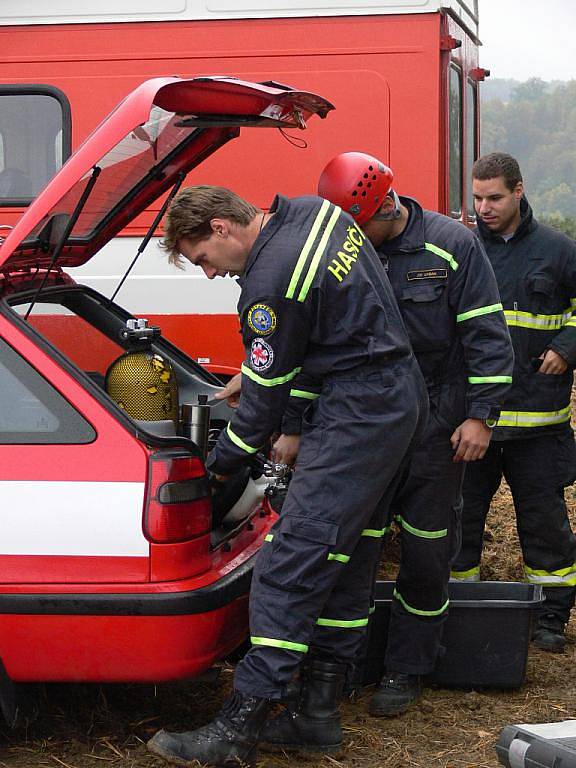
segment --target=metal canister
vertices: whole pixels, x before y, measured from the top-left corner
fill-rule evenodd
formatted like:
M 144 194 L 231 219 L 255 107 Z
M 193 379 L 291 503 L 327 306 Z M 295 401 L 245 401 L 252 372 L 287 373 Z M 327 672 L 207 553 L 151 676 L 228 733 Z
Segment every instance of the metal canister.
M 181 413 L 181 431 L 182 435 L 189 438 L 196 444 L 202 455 L 205 459 L 207 453 L 208 437 L 210 421 L 210 413 L 211 409 L 208 403 L 208 395 L 199 394 L 197 403 L 186 403 L 182 404 Z

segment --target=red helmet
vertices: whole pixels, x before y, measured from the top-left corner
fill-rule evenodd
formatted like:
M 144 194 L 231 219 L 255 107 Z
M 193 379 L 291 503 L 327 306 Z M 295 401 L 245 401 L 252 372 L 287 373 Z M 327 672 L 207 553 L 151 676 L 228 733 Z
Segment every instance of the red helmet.
M 336 156 L 326 165 L 319 179 L 318 194 L 339 206 L 351 215 L 359 225 L 363 225 L 372 218 L 381 206 L 392 185 L 393 173 L 391 169 L 372 156 L 361 152 L 346 152 Z

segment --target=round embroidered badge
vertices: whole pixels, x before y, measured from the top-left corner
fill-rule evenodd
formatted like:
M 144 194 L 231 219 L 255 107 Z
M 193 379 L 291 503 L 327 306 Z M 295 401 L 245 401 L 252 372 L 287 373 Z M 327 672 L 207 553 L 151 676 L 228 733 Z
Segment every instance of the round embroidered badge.
M 257 338 L 252 341 L 250 352 L 250 362 L 251 366 L 254 370 L 259 372 L 267 370 L 272 365 L 274 358 L 274 353 L 272 347 L 263 339 Z
M 265 304 L 255 304 L 249 309 L 247 318 L 249 327 L 255 332 L 263 336 L 270 335 L 276 329 L 277 321 L 276 315 L 273 309 L 269 306 Z

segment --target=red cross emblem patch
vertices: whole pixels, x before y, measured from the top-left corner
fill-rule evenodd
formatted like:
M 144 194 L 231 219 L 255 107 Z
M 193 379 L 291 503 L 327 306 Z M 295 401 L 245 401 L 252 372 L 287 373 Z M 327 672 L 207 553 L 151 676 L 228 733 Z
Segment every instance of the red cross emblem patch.
M 257 338 L 253 340 L 250 351 L 250 363 L 252 368 L 256 371 L 263 371 L 268 369 L 272 365 L 274 357 L 274 352 L 270 345 L 263 338 Z

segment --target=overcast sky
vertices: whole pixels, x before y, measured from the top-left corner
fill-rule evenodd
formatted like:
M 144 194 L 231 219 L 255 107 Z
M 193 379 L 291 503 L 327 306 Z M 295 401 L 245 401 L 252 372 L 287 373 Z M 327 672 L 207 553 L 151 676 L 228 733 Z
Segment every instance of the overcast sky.
M 576 31 L 576 0 L 486 0 L 479 0 L 480 35 L 483 45 L 480 49 L 480 65 L 491 70 L 492 78 L 511 78 L 523 80 L 533 77 L 539 77 L 544 80 L 565 80 L 576 79 L 575 35 Z

